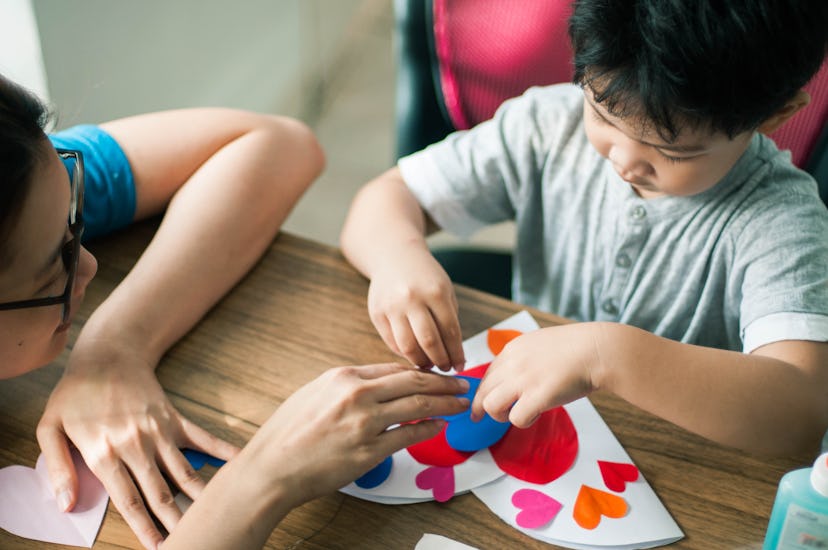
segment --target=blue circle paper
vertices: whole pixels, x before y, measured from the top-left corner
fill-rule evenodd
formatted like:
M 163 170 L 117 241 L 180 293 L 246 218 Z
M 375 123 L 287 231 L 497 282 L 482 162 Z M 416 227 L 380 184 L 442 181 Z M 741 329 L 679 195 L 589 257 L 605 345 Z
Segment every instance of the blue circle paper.
M 378 486 L 384 482 L 389 477 L 393 464 L 393 460 L 391 456 L 389 456 L 378 465 L 356 480 L 355 479 L 355 484 L 362 489 L 370 489 Z
M 479 421 L 475 422 L 471 420 L 470 409 L 458 414 L 443 417 L 448 423 L 446 430 L 446 440 L 449 446 L 457 451 L 474 452 L 489 447 L 501 439 L 512 425 L 508 422 L 498 422 L 487 414 Z M 463 378 L 469 382 L 469 389 L 463 396 L 472 401 L 481 381 L 477 378 L 462 376 L 457 377 Z

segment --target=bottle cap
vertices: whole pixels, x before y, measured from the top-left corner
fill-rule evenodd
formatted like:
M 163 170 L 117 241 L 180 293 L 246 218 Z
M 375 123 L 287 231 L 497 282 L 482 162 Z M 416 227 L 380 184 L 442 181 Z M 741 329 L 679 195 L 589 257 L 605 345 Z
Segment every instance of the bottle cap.
M 817 458 L 811 471 L 810 480 L 813 487 L 817 492 L 826 497 L 828 497 L 828 453 L 824 453 Z

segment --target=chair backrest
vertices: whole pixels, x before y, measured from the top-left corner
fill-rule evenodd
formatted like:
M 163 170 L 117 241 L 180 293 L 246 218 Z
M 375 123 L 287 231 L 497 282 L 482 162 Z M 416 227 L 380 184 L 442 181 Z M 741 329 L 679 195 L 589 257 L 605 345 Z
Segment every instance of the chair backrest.
M 571 10 L 571 0 L 521 0 L 519 4 L 494 0 L 432 0 L 432 22 L 434 49 L 442 98 L 451 122 L 456 129 L 467 129 L 491 117 L 497 108 L 505 99 L 519 95 L 533 85 L 544 85 L 572 81 L 572 54 L 567 29 L 567 23 Z
M 819 71 L 804 88 L 811 96 L 811 102 L 776 131 L 770 135 L 781 149 L 791 150 L 793 163 L 800 167 L 806 167 L 828 119 L 828 59 L 826 59 Z
M 570 81 L 572 73 L 572 54 L 567 32 L 567 22 L 572 0 L 522 0 L 518 3 L 499 0 L 395 0 L 397 22 L 398 80 L 397 111 L 399 156 L 411 153 L 439 140 L 452 131 L 469 128 L 491 117 L 503 100 L 522 94 L 531 85 L 544 85 Z M 828 59 L 806 88 L 812 98 L 811 103 L 771 136 L 781 149 L 791 150 L 793 163 L 808 170 L 817 178 L 823 198 L 828 203 Z

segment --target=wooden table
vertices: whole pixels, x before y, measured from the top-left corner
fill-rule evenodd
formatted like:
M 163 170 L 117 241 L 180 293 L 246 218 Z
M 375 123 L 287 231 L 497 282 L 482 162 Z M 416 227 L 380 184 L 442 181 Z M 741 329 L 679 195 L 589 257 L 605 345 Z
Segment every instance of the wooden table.
M 349 266 L 336 249 L 282 233 L 256 268 L 188 335 L 169 352 L 156 371 L 176 406 L 196 423 L 237 444 L 242 444 L 287 396 L 331 366 L 395 360 L 371 327 L 366 308 L 367 282 Z M 611 395 L 595 394 L 590 398 L 687 536 L 674 547 L 703 549 L 760 548 L 779 478 L 787 471 L 810 463 L 810 456 L 768 460 L 718 446 L 644 412 Z M 547 548 L 503 523 L 470 493 L 445 502 L 388 507 L 336 493 L 310 503 L 292 512 L 271 535 L 267 548 L 327 549 L 331 548 L 412 549 L 424 533 L 440 534 L 482 549 Z M 40 414 L 68 356 L 66 351 L 53 365 L 13 380 L 0 381 L 0 467 L 21 464 L 33 467 L 39 452 L 34 433 Z M 90 246 L 101 264 L 69 340 L 75 340 L 81 324 L 129 270 L 155 229 L 150 221 Z M 464 339 L 519 311 L 521 306 L 474 290 L 457 287 Z M 94 548 L 139 548 L 137 541 L 111 504 Z M 58 548 L 0 532 L 0 548 Z M 529 309 L 542 326 L 558 324 L 562 319 Z

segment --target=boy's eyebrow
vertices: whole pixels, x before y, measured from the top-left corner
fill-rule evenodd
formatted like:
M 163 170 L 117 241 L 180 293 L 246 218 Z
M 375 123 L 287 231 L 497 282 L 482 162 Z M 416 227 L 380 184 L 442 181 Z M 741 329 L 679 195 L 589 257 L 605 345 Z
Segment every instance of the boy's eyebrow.
M 708 148 L 703 144 L 682 145 L 676 144 L 658 144 L 649 142 L 635 138 L 641 144 L 656 148 L 675 152 L 686 153 L 696 153 L 705 151 Z M 586 101 L 597 115 L 606 123 L 618 129 L 616 125 L 605 117 L 597 108 L 595 104 L 588 96 L 585 92 L 584 96 Z

